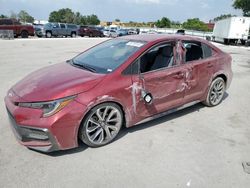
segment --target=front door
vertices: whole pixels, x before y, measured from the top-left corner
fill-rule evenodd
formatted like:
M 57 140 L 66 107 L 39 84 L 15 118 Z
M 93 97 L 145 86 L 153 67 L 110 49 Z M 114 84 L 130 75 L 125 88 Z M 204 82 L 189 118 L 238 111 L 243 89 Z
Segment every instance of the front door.
M 178 51 L 179 46 L 177 42 L 172 41 L 170 42 L 166 42 L 159 45 L 155 46 L 138 59 L 138 63 L 140 68 L 140 74 L 132 76 L 133 86 L 132 90 L 133 96 L 133 100 L 134 110 L 137 117 L 142 118 L 148 117 L 165 111 L 178 106 L 182 104 L 185 89 L 184 82 L 184 77 L 187 71 L 181 66 Z M 153 99 L 152 103 L 147 105 L 143 99 L 143 93 L 151 93 Z

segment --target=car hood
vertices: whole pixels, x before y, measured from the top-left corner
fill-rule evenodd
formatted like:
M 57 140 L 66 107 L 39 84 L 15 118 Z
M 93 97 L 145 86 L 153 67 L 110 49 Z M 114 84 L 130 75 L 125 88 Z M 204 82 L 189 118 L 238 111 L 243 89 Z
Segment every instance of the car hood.
M 55 65 L 54 65 L 43 68 L 30 74 L 20 81 L 13 86 L 12 89 L 15 93 L 15 94 L 19 96 L 21 101 L 33 102 L 44 101 L 48 101 L 57 99 L 87 91 L 94 87 L 102 80 L 105 75 L 103 74 L 99 74 L 93 73 L 89 71 L 75 67 L 68 63 L 60 63 Z

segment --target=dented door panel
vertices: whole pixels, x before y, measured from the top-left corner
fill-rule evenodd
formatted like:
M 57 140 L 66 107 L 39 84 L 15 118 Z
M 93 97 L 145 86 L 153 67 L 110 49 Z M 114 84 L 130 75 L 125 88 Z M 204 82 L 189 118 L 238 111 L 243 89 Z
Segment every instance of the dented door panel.
M 162 112 L 182 104 L 184 95 L 184 80 L 185 70 L 179 66 L 177 67 L 169 68 L 164 70 L 160 70 L 147 73 L 143 75 L 143 78 L 139 78 L 138 76 L 133 76 L 133 82 L 136 87 L 139 91 L 135 92 L 136 107 L 135 112 L 136 114 L 142 117 L 146 117 L 154 115 Z M 152 94 L 153 100 L 151 104 L 145 104 L 141 94 L 143 90 Z

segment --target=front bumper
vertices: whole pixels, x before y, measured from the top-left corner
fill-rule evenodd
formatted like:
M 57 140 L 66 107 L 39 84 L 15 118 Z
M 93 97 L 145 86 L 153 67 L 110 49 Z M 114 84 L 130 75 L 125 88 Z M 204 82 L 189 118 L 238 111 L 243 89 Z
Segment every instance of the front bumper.
M 19 143 L 27 147 L 44 152 L 49 152 L 59 150 L 64 150 L 74 148 L 78 146 L 78 130 L 85 112 L 87 110 L 85 106 L 74 100 L 57 113 L 49 117 L 42 117 L 42 111 L 38 109 L 34 109 L 21 107 L 15 105 L 15 102 L 21 100 L 13 91 L 8 92 L 12 94 L 11 98 L 9 95 L 5 97 L 5 102 L 11 126 L 14 133 Z
M 26 145 L 29 148 L 44 152 L 50 152 L 54 151 L 59 150 L 58 144 L 57 143 L 55 139 L 47 128 L 38 128 L 23 126 L 17 124 L 14 118 L 11 114 L 7 108 L 7 111 L 11 127 L 17 139 L 22 145 Z

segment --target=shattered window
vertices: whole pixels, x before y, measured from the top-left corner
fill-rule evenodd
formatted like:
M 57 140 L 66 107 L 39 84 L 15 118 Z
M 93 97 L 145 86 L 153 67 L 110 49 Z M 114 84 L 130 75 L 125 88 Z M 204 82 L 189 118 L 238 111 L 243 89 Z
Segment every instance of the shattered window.
M 186 50 L 186 62 L 193 61 L 201 59 L 203 59 L 203 51 L 200 43 L 190 42 L 185 42 L 183 43 Z

